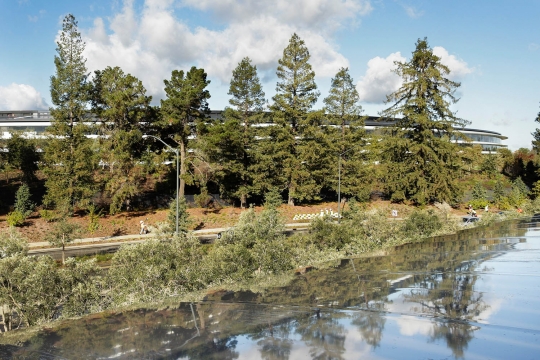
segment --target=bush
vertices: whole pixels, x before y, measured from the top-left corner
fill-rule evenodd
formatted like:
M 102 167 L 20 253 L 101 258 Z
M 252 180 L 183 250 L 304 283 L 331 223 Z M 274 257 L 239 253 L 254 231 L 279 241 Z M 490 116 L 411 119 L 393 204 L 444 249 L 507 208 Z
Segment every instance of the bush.
M 469 203 L 473 208 L 474 209 L 484 209 L 486 205 L 490 205 L 489 204 L 488 200 L 484 199 L 474 199 L 469 202 Z
M 45 209 L 43 209 L 39 211 L 40 217 L 44 219 L 47 222 L 52 222 L 58 220 L 59 216 L 53 211 Z
M 6 220 L 9 226 L 21 226 L 24 224 L 25 220 L 25 216 L 20 212 L 16 210 L 12 212 L 10 212 L 7 216 L 7 220 Z
M 403 228 L 404 233 L 408 237 L 428 237 L 430 236 L 442 228 L 442 223 L 436 214 L 432 210 L 424 211 L 419 210 L 414 212 L 404 221 Z
M 15 228 L 11 227 L 6 231 L 0 232 L 0 257 L 2 258 L 10 256 L 17 254 L 21 254 L 25 255 L 27 253 L 28 247 L 27 239 L 21 236 L 21 234 Z
M 16 193 L 15 200 L 15 206 L 14 204 L 15 211 L 19 212 L 25 219 L 30 216 L 34 209 L 35 205 L 30 199 L 31 195 L 28 185 L 22 184 L 18 189 Z

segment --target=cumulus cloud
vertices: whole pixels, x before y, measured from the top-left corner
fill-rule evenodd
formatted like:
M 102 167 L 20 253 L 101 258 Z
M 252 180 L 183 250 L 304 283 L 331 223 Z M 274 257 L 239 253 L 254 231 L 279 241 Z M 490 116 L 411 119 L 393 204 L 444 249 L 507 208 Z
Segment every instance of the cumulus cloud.
M 92 28 L 82 31 L 86 45 L 85 55 L 90 70 L 102 69 L 107 66 L 117 66 L 142 79 L 150 94 L 163 97 L 163 79 L 169 78 L 171 70 L 179 68 L 186 69 L 192 65 L 203 67 L 212 79 L 217 79 L 225 83 L 229 82 L 232 71 L 244 56 L 249 56 L 261 71 L 275 70 L 278 60 L 292 33 L 296 32 L 306 43 L 312 57 L 310 62 L 318 76 L 333 76 L 339 68 L 349 66 L 348 61 L 331 41 L 333 32 L 348 22 L 352 23 L 372 10 L 369 0 L 313 0 L 264 2 L 253 0 L 145 0 L 143 11 L 135 12 L 132 0 L 125 0 L 121 11 L 109 19 L 96 18 Z M 193 28 L 181 18 L 185 8 L 214 13 L 226 24 L 218 30 L 200 26 Z
M 29 85 L 12 83 L 11 85 L 4 87 L 0 86 L 0 110 L 32 110 L 36 109 L 38 110 L 47 109 L 48 106 L 42 96 L 36 89 Z
M 368 61 L 368 68 L 365 75 L 360 80 L 357 85 L 357 88 L 361 101 L 371 103 L 381 103 L 385 101 L 387 95 L 397 90 L 401 86 L 402 82 L 401 78 L 392 71 L 396 68 L 395 62 L 405 62 L 406 58 L 402 56 L 400 52 L 390 54 L 387 58 L 376 57 Z
M 433 48 L 433 53 L 441 59 L 441 63 L 447 66 L 450 70 L 449 78 L 456 80 L 458 80 L 462 78 L 466 75 L 473 72 L 473 69 L 468 67 L 467 63 L 461 59 L 458 58 L 454 55 L 450 55 L 446 49 L 442 47 L 437 46 Z
M 368 67 L 366 73 L 357 84 L 357 88 L 361 101 L 368 103 L 383 103 L 386 99 L 386 95 L 390 94 L 399 89 L 402 84 L 402 79 L 392 71 L 396 69 L 395 62 L 404 62 L 408 60 L 402 56 L 400 52 L 390 54 L 387 58 L 376 57 L 368 61 Z M 441 63 L 449 67 L 450 71 L 449 78 L 453 80 L 460 80 L 466 75 L 473 72 L 475 69 L 470 68 L 466 62 L 449 53 L 445 48 L 437 46 L 433 48 L 433 53 L 441 58 Z

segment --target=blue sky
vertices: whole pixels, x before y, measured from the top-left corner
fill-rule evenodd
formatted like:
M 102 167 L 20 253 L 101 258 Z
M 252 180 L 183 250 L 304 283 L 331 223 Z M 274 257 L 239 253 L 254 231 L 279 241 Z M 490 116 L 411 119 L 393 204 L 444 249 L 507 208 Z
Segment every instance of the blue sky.
M 235 0 L 98 0 L 92 1 L 0 0 L 2 31 L 0 42 L 0 110 L 50 107 L 49 79 L 54 73 L 55 40 L 61 28 L 62 17 L 71 12 L 76 16 L 86 44 L 85 54 L 89 71 L 116 65 L 141 79 L 157 105 L 163 96 L 163 79 L 168 78 L 173 69 L 188 69 L 193 65 L 205 68 L 211 81 L 211 109 L 223 109 L 228 103 L 228 84 L 232 70 L 244 56 L 249 56 L 258 67 L 267 97 L 270 101 L 275 92 L 277 62 L 292 33 L 297 32 L 309 48 L 321 95 L 317 108 L 321 107 L 323 98 L 327 95 L 331 77 L 343 66 L 347 66 L 356 82 L 366 115 L 375 115 L 384 108 L 384 95 L 397 89 L 401 81 L 392 73 L 393 61 L 408 60 L 418 38 L 427 37 L 435 52 L 452 71 L 451 78 L 462 83 L 458 91 L 461 100 L 453 108 L 459 116 L 473 122 L 469 127 L 496 131 L 510 137 L 505 143 L 512 149 L 531 146 L 531 133 L 539 124 L 534 122 L 540 103 L 540 0 L 478 0 L 474 1 L 382 0 Z

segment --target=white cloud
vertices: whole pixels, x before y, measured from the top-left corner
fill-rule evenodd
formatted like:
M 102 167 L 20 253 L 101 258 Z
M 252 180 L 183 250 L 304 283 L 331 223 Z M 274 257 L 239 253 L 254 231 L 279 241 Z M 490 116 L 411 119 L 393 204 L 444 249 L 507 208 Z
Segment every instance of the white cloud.
M 361 101 L 371 103 L 381 103 L 385 101 L 387 95 L 397 90 L 401 86 L 402 82 L 401 78 L 392 71 L 396 68 L 394 61 L 405 62 L 406 58 L 402 56 L 400 52 L 390 54 L 387 58 L 376 57 L 368 61 L 368 68 L 365 75 L 360 80 L 357 85 L 357 88 Z
M 334 76 L 340 67 L 350 65 L 331 40 L 333 32 L 344 24 L 351 23 L 372 10 L 369 0 L 302 0 L 293 2 L 286 0 L 271 2 L 251 0 L 185 0 L 181 1 L 167 0 L 146 0 L 142 11 L 138 14 L 134 9 L 133 0 L 125 0 L 121 11 L 110 19 L 95 18 L 93 28 L 82 31 L 86 45 L 85 54 L 89 70 L 102 69 L 107 66 L 120 66 L 123 70 L 141 78 L 149 93 L 159 98 L 163 96 L 163 79 L 169 78 L 172 69 L 187 69 L 193 65 L 203 67 L 213 81 L 229 82 L 232 71 L 244 56 L 249 56 L 260 71 L 274 71 L 290 36 L 295 32 L 305 41 L 311 55 L 311 63 L 318 76 Z M 219 30 L 199 26 L 192 29 L 181 17 L 185 7 L 201 11 L 214 13 L 226 24 Z
M 423 16 L 424 12 L 425 11 L 420 11 L 415 8 L 411 6 L 407 6 L 403 5 L 403 7 L 405 10 L 407 15 L 411 18 L 415 19 L 420 17 Z
M 36 109 L 38 110 L 47 109 L 48 106 L 42 96 L 36 89 L 29 85 L 12 83 L 11 85 L 4 87 L 0 86 L 0 110 L 32 110 Z
M 540 45 L 536 43 L 531 43 L 528 45 L 528 49 L 531 51 L 535 51 L 539 49 L 540 49 Z
M 450 55 L 446 49 L 436 45 L 433 49 L 433 53 L 441 59 L 441 63 L 447 66 L 450 70 L 449 78 L 456 80 L 458 80 L 462 78 L 466 75 L 473 72 L 475 70 L 468 67 L 467 63 L 461 59 L 458 58 L 454 55 Z
M 357 89 L 359 93 L 361 101 L 368 103 L 382 103 L 386 100 L 386 96 L 399 89 L 402 84 L 402 79 L 392 71 L 396 68 L 395 62 L 404 62 L 408 59 L 402 56 L 400 52 L 390 54 L 387 58 L 376 57 L 368 61 L 368 68 L 365 75 L 361 78 L 357 85 Z M 433 53 L 441 58 L 441 63 L 449 67 L 450 71 L 449 78 L 455 80 L 459 80 L 475 70 L 469 67 L 467 63 L 453 55 L 449 54 L 445 48 L 441 47 L 433 47 Z

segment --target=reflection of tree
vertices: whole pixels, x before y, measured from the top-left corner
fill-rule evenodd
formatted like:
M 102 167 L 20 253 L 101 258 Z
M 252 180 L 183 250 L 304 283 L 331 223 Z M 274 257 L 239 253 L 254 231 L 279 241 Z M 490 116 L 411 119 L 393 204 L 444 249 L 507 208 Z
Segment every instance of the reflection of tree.
M 288 319 L 284 321 L 274 324 L 270 324 L 252 336 L 252 340 L 258 340 L 257 342 L 262 359 L 269 360 L 285 360 L 289 359 L 293 342 L 289 337 L 292 330 L 292 321 Z
M 473 338 L 473 331 L 479 329 L 467 323 L 460 323 L 451 321 L 449 322 L 435 323 L 431 337 L 431 342 L 440 339 L 444 339 L 447 345 L 452 351 L 453 355 L 457 358 L 464 358 L 464 352 L 467 348 L 469 343 Z
M 378 347 L 382 338 L 384 327 L 386 322 L 386 318 L 378 311 L 360 311 L 355 313 L 353 317 L 352 324 L 357 326 L 365 342 L 370 345 L 374 348 Z
M 425 274 L 417 284 L 424 289 L 412 291 L 409 295 L 404 295 L 406 301 L 417 303 L 421 305 L 421 311 L 430 315 L 447 319 L 448 321 L 435 323 L 433 333 L 431 337 L 432 341 L 438 339 L 445 339 L 448 347 L 452 350 L 455 357 L 463 357 L 464 351 L 473 337 L 473 333 L 477 328 L 467 323 L 456 322 L 456 320 L 470 320 L 488 307 L 482 299 L 482 294 L 474 291 L 474 285 L 479 277 L 472 272 L 477 265 L 476 261 L 468 261 L 462 260 L 459 265 L 445 266 L 444 261 L 440 265 L 445 269 L 439 273 Z M 458 262 L 464 253 L 456 253 L 450 264 Z M 468 259 L 470 254 L 466 254 Z
M 311 315 L 308 317 L 301 317 L 297 319 L 296 328 L 296 332 L 301 335 L 301 339 L 310 349 L 310 354 L 313 359 L 342 359 L 342 355 L 345 351 L 344 345 L 346 337 L 346 331 L 343 325 L 338 322 L 340 313 L 322 313 L 318 311 L 315 316 Z

